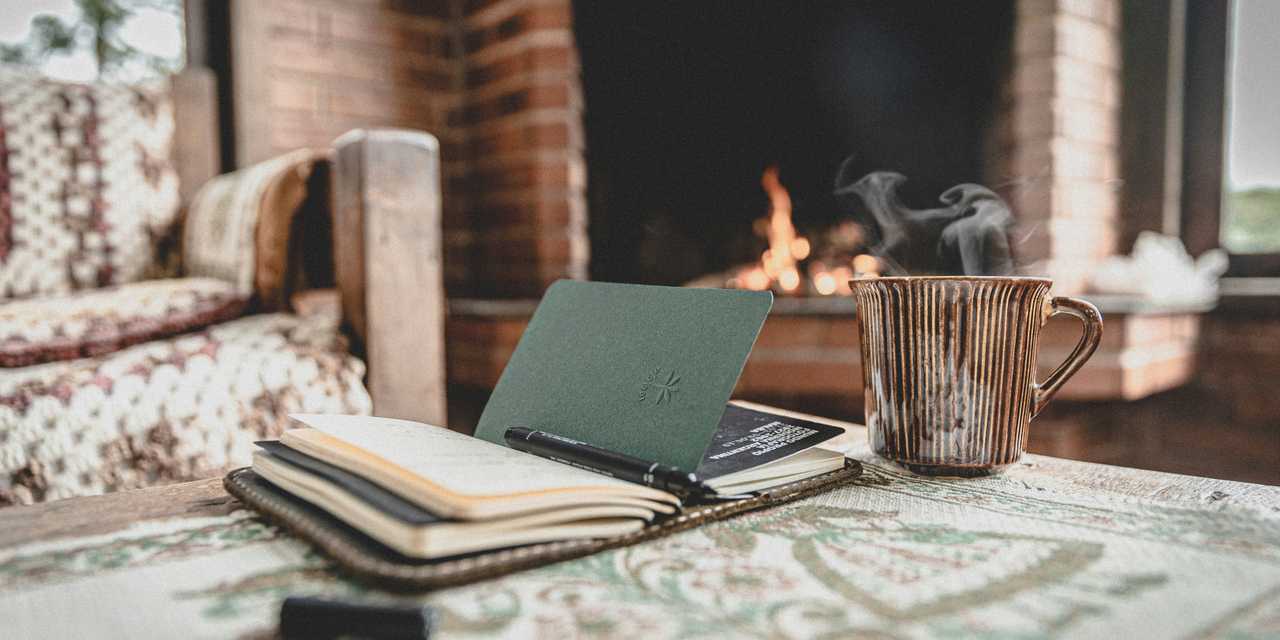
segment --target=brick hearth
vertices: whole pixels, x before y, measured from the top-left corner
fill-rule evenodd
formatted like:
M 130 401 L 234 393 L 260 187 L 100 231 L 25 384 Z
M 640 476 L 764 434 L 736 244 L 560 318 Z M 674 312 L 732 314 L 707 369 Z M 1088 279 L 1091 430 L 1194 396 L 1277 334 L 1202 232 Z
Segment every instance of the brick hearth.
M 820 299 L 779 299 L 760 335 L 735 392 L 738 397 L 763 400 L 802 399 L 844 405 L 860 412 L 863 392 L 858 333 L 851 299 L 824 298 Z M 1200 319 L 1199 309 L 1135 307 L 1120 300 L 1102 300 L 1107 329 L 1101 345 L 1084 369 L 1068 382 L 1058 397 L 1065 400 L 1135 400 L 1184 384 L 1194 370 Z M 521 336 L 536 301 L 454 300 L 451 305 L 447 331 L 449 377 L 452 384 L 480 391 L 492 388 Z M 1041 378 L 1066 357 L 1079 337 L 1079 324 L 1070 318 L 1055 318 L 1044 328 L 1040 357 Z
M 1139 307 L 1123 300 L 1099 298 L 1107 327 L 1098 351 L 1034 423 L 1029 450 L 1050 455 L 1189 473 L 1205 473 L 1208 468 L 1244 480 L 1274 482 L 1274 450 L 1257 447 L 1259 434 L 1269 433 L 1277 401 L 1261 390 L 1270 378 L 1241 374 L 1240 358 L 1252 358 L 1258 351 L 1249 348 L 1271 337 L 1269 329 L 1243 340 L 1229 326 L 1215 327 L 1213 316 L 1203 316 L 1203 309 Z M 857 330 L 852 303 L 845 299 L 785 299 L 778 299 L 752 353 L 733 396 L 861 421 L 863 392 Z M 535 301 L 454 300 L 448 322 L 449 426 L 462 431 L 471 430 L 535 306 Z M 1042 333 L 1039 378 L 1067 356 L 1079 334 L 1078 323 L 1069 318 L 1054 318 Z M 1280 368 L 1280 359 L 1269 353 L 1263 367 Z M 1236 421 L 1245 431 L 1221 430 L 1228 421 Z M 1209 342 L 1199 345 L 1202 325 Z

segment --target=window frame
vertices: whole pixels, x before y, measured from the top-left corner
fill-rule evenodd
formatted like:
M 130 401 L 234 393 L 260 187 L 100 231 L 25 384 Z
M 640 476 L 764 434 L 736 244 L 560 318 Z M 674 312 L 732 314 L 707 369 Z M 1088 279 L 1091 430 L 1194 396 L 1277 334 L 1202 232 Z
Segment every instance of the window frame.
M 1184 112 L 1183 185 L 1181 235 L 1190 252 L 1195 255 L 1214 248 L 1221 248 L 1227 187 L 1226 161 L 1229 142 L 1229 114 L 1234 0 L 1225 0 L 1218 2 L 1188 2 L 1186 8 L 1186 74 Z M 1227 277 L 1280 278 L 1280 251 L 1261 253 L 1229 253 Z

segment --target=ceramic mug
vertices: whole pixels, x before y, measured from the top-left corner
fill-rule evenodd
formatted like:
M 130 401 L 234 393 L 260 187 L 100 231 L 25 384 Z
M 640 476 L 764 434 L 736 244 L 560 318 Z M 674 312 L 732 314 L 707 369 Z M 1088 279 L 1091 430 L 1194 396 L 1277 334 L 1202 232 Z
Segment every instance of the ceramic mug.
M 922 474 L 971 476 L 988 474 L 1018 461 L 1024 451 L 1029 424 L 1067 380 L 1089 359 L 1101 340 L 1103 325 L 1100 313 L 1092 304 L 1076 298 L 1048 296 L 1052 281 L 1046 278 L 937 276 L 865 278 L 852 281 L 860 330 L 866 420 L 872 447 L 877 454 Z M 1080 319 L 1085 332 L 1069 357 L 1041 383 L 1034 381 L 1041 328 L 1050 316 L 1063 313 Z

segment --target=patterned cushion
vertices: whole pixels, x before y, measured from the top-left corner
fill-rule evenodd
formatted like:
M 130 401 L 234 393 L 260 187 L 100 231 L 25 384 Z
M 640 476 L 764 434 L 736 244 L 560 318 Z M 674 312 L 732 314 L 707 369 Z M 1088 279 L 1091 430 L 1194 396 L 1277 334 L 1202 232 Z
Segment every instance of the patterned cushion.
M 204 277 L 141 282 L 58 296 L 27 299 L 0 304 L 0 367 L 16 367 L 110 353 L 123 347 L 204 327 L 242 315 L 247 302 L 229 283 Z
M 286 308 L 288 257 L 291 226 L 307 196 L 307 183 L 316 162 L 324 157 L 323 152 L 301 149 L 216 178 L 202 187 L 195 197 L 187 214 L 183 232 L 183 257 L 185 274 L 195 276 L 215 277 L 234 283 L 240 293 L 247 296 L 255 294 L 266 309 Z
M 231 321 L 194 334 L 138 345 L 103 357 L 48 364 L 0 372 L 0 505 L 41 501 L 218 475 L 227 468 L 249 464 L 254 440 L 276 437 L 286 426 L 288 413 L 307 412 L 368 414 L 372 406 L 363 384 L 364 364 L 349 354 L 334 317 L 262 314 Z
M 141 280 L 153 263 L 156 243 L 172 229 L 178 206 L 177 176 L 169 160 L 174 125 L 172 104 L 165 82 L 135 86 L 82 85 L 63 83 L 8 69 L 0 69 L 0 299 L 62 293 Z

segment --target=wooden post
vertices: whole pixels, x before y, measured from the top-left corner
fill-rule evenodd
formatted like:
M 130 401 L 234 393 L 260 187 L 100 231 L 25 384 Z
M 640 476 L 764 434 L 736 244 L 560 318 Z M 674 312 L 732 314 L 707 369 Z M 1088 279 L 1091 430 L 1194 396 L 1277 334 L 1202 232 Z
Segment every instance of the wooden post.
M 1229 74 L 1232 6 L 1230 2 L 1190 2 L 1187 7 L 1187 24 L 1186 53 L 1183 185 L 1181 231 L 1189 253 L 1196 255 L 1219 246 L 1226 152 L 1226 115 Z M 1233 258 L 1232 272 L 1237 271 Z
M 1178 237 L 1181 229 L 1185 60 L 1187 1 L 1169 0 L 1165 2 L 1126 2 L 1122 4 L 1123 50 L 1121 125 L 1121 234 L 1118 249 L 1127 253 L 1141 232 L 1151 230 Z
M 207 181 L 220 173 L 220 158 L 218 126 L 218 104 L 215 76 L 208 68 L 189 66 L 170 78 L 174 107 L 175 131 L 172 152 L 172 160 L 178 175 L 180 199 L 184 206 L 190 203 L 193 196 Z
M 231 95 L 228 100 L 234 119 L 233 144 L 235 152 L 235 168 L 243 168 L 268 159 L 279 153 L 272 140 L 271 82 L 269 62 L 271 54 L 271 25 L 267 18 L 275 4 L 266 2 L 240 0 L 231 3 L 229 14 L 231 79 Z
M 355 130 L 336 140 L 333 188 L 335 274 L 341 294 L 344 319 L 368 363 L 368 383 L 376 415 L 446 425 L 444 329 L 446 303 L 442 278 L 441 201 L 439 175 L 439 145 L 430 134 L 404 130 Z

